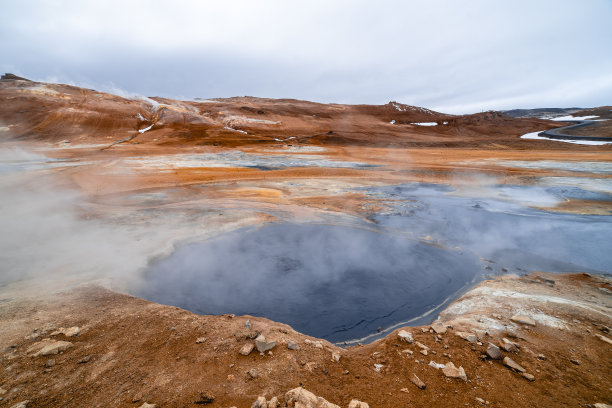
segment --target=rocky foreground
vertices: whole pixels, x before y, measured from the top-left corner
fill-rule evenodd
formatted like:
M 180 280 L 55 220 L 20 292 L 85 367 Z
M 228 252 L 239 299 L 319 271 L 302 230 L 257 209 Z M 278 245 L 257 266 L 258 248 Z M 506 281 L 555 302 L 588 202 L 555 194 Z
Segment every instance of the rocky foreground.
M 65 291 L 54 297 L 28 298 L 5 291 L 0 306 L 0 341 L 3 346 L 0 363 L 0 405 L 10 407 L 182 407 L 204 405 L 223 407 L 395 407 L 399 406 L 582 407 L 604 407 L 612 402 L 611 374 L 612 370 L 612 279 L 608 276 L 592 276 L 587 274 L 559 275 L 542 273 L 525 276 L 506 276 L 484 282 L 450 305 L 431 326 L 399 328 L 384 339 L 347 349 L 296 332 L 286 325 L 250 316 L 199 316 L 178 308 L 156 304 L 95 286 L 83 286 Z

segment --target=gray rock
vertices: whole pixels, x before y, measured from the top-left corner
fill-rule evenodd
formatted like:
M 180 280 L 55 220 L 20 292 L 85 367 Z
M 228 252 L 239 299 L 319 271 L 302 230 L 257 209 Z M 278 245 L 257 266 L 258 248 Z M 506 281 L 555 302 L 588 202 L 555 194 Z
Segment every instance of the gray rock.
M 257 349 L 260 353 L 266 352 L 266 351 L 270 350 L 276 346 L 276 342 L 272 341 L 268 342 L 264 336 L 263 335 L 259 335 L 255 340 L 255 345 Z
M 476 343 L 479 341 L 478 340 L 477 336 L 473 333 L 463 332 L 459 331 L 455 333 L 456 335 L 457 336 L 471 343 Z
M 517 363 L 510 358 L 509 357 L 505 357 L 503 360 L 503 364 L 508 367 L 518 372 L 523 373 L 525 372 L 525 369 Z
M 255 345 L 251 343 L 246 343 L 248 344 L 243 345 L 239 352 L 242 355 L 247 356 L 252 352 L 255 347 Z
M 518 350 L 516 344 L 505 338 L 501 338 L 503 339 L 500 342 L 500 346 L 504 351 L 509 352 L 517 352 Z
M 86 356 L 82 358 L 77 362 L 80 364 L 88 363 L 91 359 L 91 357 L 90 355 L 86 355 Z
M 75 326 L 76 327 L 71 327 L 64 330 L 64 335 L 67 337 L 74 337 L 78 336 L 81 332 L 81 330 L 80 328 Z
M 267 408 L 267 402 L 265 397 L 261 396 L 259 396 L 256 400 L 251 406 L 251 408 Z
M 438 334 L 445 334 L 447 330 L 447 329 L 446 325 L 439 321 L 435 321 L 431 326 L 432 329 Z
M 412 343 L 414 340 L 411 333 L 404 330 L 400 330 L 398 333 L 398 338 L 399 336 L 400 341 L 408 343 Z
M 495 345 L 489 342 L 487 348 L 486 353 L 491 359 L 498 360 L 502 358 L 501 352 L 499 348 Z
M 452 362 L 448 362 L 442 370 L 445 376 L 449 378 L 455 378 L 460 379 L 464 381 L 467 381 L 467 377 L 463 367 L 456 367 Z
M 535 326 L 536 324 L 535 320 L 527 316 L 523 315 L 516 315 L 511 317 L 511 321 L 515 322 L 515 323 L 527 325 L 531 326 Z
M 247 374 L 248 374 L 250 378 L 254 379 L 259 377 L 259 374 L 257 369 L 253 368 L 249 370 L 248 369 Z
M 48 368 L 55 366 L 56 362 L 55 359 L 50 359 L 45 363 L 45 367 L 49 367 Z
M 32 355 L 34 357 L 40 356 L 55 355 L 60 353 L 58 352 L 64 351 L 74 346 L 71 342 L 63 341 L 49 341 L 47 342 L 42 342 L 41 347 L 37 352 Z
M 245 324 L 245 328 L 248 330 L 252 329 L 251 328 L 251 324 L 250 319 L 248 319 Z
M 196 339 L 195 343 L 197 344 L 201 344 L 205 342 L 206 341 L 206 337 L 200 337 Z
M 409 378 L 410 381 L 416 386 L 420 389 L 425 389 L 427 385 L 414 374 L 412 374 Z
M 289 341 L 287 344 L 287 348 L 290 350 L 299 351 L 300 349 L 300 345 L 293 341 Z

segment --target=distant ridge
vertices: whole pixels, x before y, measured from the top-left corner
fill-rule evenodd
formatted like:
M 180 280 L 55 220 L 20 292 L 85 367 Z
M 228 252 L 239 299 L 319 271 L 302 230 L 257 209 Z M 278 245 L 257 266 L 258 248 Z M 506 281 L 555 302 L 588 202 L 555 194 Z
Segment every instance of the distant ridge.
M 21 77 L 18 76 L 11 73 L 6 73 L 0 77 L 0 80 L 4 81 L 7 80 L 20 80 L 32 82 L 31 80 Z

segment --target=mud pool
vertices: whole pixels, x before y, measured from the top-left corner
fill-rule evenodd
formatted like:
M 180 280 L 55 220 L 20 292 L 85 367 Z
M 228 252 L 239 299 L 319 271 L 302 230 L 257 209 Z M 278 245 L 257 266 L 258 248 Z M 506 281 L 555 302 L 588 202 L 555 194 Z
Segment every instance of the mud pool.
M 143 285 L 134 290 L 134 294 L 156 302 L 178 306 L 202 314 L 250 314 L 289 324 L 300 332 L 339 343 L 373 340 L 402 323 L 425 324 L 432 321 L 442 308 L 487 275 L 537 271 L 609 273 L 612 269 L 612 254 L 608 246 L 612 239 L 612 217 L 555 213 L 531 208 L 534 203 L 549 203 L 575 197 L 606 200 L 612 198 L 607 194 L 578 188 L 506 186 L 491 185 L 475 194 L 446 186 L 417 184 L 362 189 L 366 194 L 386 201 L 391 211 L 371 215 L 369 224 L 350 226 L 311 224 L 275 224 L 237 231 L 209 241 L 181 246 L 169 257 L 153 262 L 145 272 Z

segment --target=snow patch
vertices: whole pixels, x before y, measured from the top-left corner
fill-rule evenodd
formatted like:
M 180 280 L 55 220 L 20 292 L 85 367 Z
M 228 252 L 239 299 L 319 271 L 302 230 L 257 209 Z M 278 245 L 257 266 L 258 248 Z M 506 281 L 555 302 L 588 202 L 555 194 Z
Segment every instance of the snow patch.
M 610 142 L 602 141 L 583 140 L 567 139 L 554 139 L 546 137 L 538 136 L 543 131 L 537 131 L 522 135 L 521 138 L 525 139 L 540 140 L 545 140 L 568 143 L 584 145 L 603 145 L 612 144 L 612 139 Z
M 394 124 L 397 122 L 395 120 L 391 120 L 389 123 L 393 125 Z
M 232 131 L 239 132 L 244 134 L 248 134 L 249 133 L 243 130 L 237 129 L 236 129 L 226 126 L 225 125 L 224 129 Z
M 415 122 L 410 124 L 421 126 L 436 126 L 438 125 L 437 122 Z
M 151 124 L 151 125 L 143 129 L 139 129 L 138 131 L 141 135 L 142 134 L 149 130 L 153 127 L 153 124 Z
M 549 120 L 558 121 L 567 121 L 584 120 L 588 120 L 600 117 L 596 115 L 581 116 L 577 116 L 567 115 L 568 116 L 564 116 L 552 118 Z

